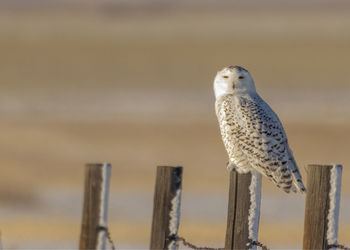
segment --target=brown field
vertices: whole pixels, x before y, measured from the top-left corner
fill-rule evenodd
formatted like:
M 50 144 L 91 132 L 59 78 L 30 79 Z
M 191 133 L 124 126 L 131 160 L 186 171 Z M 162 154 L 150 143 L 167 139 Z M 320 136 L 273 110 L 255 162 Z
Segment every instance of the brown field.
M 29 191 L 27 187 L 40 188 L 45 188 L 45 186 L 81 188 L 83 181 L 83 164 L 87 162 L 102 161 L 107 160 L 113 163 L 113 187 L 120 189 L 153 189 L 155 169 L 155 165 L 183 165 L 185 169 L 185 182 L 186 190 L 200 191 L 204 189 L 225 190 L 227 183 L 222 180 L 226 178 L 227 173 L 225 169 L 226 157 L 216 123 L 166 124 L 142 124 L 113 122 L 103 123 L 71 122 L 63 122 L 59 124 L 55 122 L 27 122 L 2 124 L 0 129 L 7 132 L 1 144 L 1 157 L 3 164 L 2 185 Z M 343 194 L 350 194 L 349 174 L 346 170 L 350 160 L 348 152 L 350 136 L 350 129 L 348 125 L 333 125 L 321 126 L 313 124 L 286 124 L 286 129 L 297 160 L 303 172 L 303 167 L 310 163 L 327 163 L 338 162 L 344 164 Z M 266 183 L 269 191 L 279 191 L 272 186 Z M 20 137 L 20 145 L 16 139 Z
M 207 192 L 226 194 L 228 183 L 225 167 L 226 155 L 220 138 L 213 105 L 212 81 L 217 70 L 227 65 L 238 64 L 247 67 L 253 75 L 258 89 L 280 116 L 287 133 L 297 161 L 305 176 L 304 166 L 310 163 L 340 163 L 344 165 L 342 192 L 345 202 L 350 194 L 350 146 L 350 100 L 349 96 L 350 34 L 349 4 L 344 1 L 325 1 L 317 6 L 299 3 L 284 6 L 271 1 L 265 7 L 259 4 L 225 3 L 220 4 L 191 2 L 165 5 L 159 3 L 135 5 L 119 2 L 84 2 L 65 3 L 0 4 L 0 134 L 0 209 L 12 212 L 0 213 L 3 246 L 19 248 L 34 247 L 76 246 L 79 232 L 80 214 L 73 219 L 61 213 L 49 218 L 45 213 L 51 213 L 39 197 L 48 190 L 82 192 L 84 166 L 86 162 L 107 161 L 112 163 L 112 192 L 153 192 L 155 165 L 184 165 L 184 192 L 199 194 Z M 285 222 L 262 219 L 260 235 L 262 241 L 271 246 L 301 246 L 302 220 Z M 141 220 L 130 218 L 112 219 L 110 223 L 113 234 L 123 246 L 132 248 L 148 246 L 150 218 L 145 215 Z M 213 221 L 207 220 L 181 221 L 180 233 L 197 243 L 218 246 L 224 237 L 225 220 Z M 347 215 L 340 224 L 339 241 L 349 244 L 350 221 Z M 283 194 L 269 183 L 264 182 L 264 193 L 278 197 Z M 35 210 L 43 212 L 43 217 L 32 217 Z M 30 212 L 18 212 L 27 206 Z M 37 230 L 31 230 L 34 223 Z M 287 228 L 284 232 L 276 229 Z

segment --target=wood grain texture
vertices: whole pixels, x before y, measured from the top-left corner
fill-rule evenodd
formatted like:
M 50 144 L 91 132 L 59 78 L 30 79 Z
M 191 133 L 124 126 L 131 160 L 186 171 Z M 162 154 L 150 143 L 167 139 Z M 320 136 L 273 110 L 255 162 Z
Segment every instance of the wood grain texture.
M 249 213 L 250 201 L 249 188 L 251 181 L 252 176 L 250 173 L 244 174 L 239 174 L 234 170 L 230 172 L 229 200 L 228 206 L 227 225 L 225 243 L 225 249 L 246 249 L 249 237 L 248 217 Z
M 157 169 L 156 183 L 155 187 L 154 200 L 153 212 L 152 227 L 151 236 L 150 249 L 167 249 L 171 241 L 169 241 L 170 232 L 169 228 L 170 222 L 170 213 L 172 206 L 171 202 L 176 195 L 177 190 L 181 189 L 182 181 L 182 167 L 159 166 Z
M 109 175 L 106 175 L 106 168 L 110 168 L 110 164 L 100 163 L 94 164 L 87 164 L 85 174 L 85 183 L 84 196 L 83 211 L 81 232 L 80 239 L 79 249 L 103 249 L 105 245 L 106 223 L 107 222 L 103 222 L 107 216 L 107 201 L 103 199 L 107 198 L 108 193 Z
M 326 238 L 327 230 L 327 216 L 329 208 L 330 175 L 331 171 L 332 165 L 308 165 L 307 170 L 307 187 L 306 198 L 305 213 L 304 226 L 303 249 L 327 249 L 327 242 Z

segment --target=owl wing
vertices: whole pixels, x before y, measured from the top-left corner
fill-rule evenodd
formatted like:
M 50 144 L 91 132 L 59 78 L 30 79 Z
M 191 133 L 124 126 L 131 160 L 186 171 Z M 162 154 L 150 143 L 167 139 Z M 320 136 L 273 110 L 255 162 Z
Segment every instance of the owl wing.
M 287 192 L 291 190 L 296 191 L 303 192 L 305 188 L 302 183 L 300 174 L 292 153 L 289 147 L 286 135 L 283 127 L 278 117 L 265 101 L 257 94 L 253 96 L 234 96 L 224 101 L 229 102 L 226 106 L 225 118 L 233 124 L 232 128 L 229 132 L 233 136 L 234 146 L 244 155 L 250 166 L 266 176 L 278 186 Z

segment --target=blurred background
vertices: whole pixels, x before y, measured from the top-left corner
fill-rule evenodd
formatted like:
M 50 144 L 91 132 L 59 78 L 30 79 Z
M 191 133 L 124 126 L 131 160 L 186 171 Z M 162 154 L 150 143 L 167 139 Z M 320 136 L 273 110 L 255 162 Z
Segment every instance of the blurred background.
M 227 156 L 220 136 L 214 109 L 213 79 L 217 71 L 227 65 L 240 65 L 248 69 L 254 77 L 257 89 L 278 114 L 284 125 L 297 161 L 305 179 L 304 167 L 311 163 L 343 163 L 343 176 L 339 236 L 339 242 L 349 245 L 350 225 L 350 153 L 350 73 L 350 2 L 345 0 L 297 1 L 273 0 L 263 1 L 172 1 L 118 0 L 114 1 L 14 0 L 0 0 L 0 7 L 0 222 L 1 240 L 4 248 L 77 248 L 80 231 L 84 177 L 84 164 L 88 162 L 112 162 L 112 173 L 109 212 L 109 228 L 118 248 L 147 248 L 149 244 L 156 165 L 184 165 L 182 213 L 179 234 L 194 244 L 204 246 L 223 247 L 225 235 L 229 177 L 226 167 Z M 304 196 L 284 193 L 265 181 L 263 189 L 259 239 L 271 248 L 300 248 L 302 244 L 304 208 Z

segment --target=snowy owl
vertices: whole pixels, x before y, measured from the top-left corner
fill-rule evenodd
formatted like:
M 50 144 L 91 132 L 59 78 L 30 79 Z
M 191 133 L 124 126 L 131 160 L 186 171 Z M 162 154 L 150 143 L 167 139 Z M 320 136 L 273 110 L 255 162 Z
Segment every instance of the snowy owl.
M 215 106 L 217 116 L 223 141 L 229 157 L 228 169 L 232 171 L 233 167 L 239 173 L 246 173 L 250 171 L 257 171 L 266 176 L 279 187 L 289 194 L 290 191 L 303 193 L 305 190 L 299 170 L 290 147 L 283 127 L 278 117 L 270 107 L 259 95 L 256 91 L 254 82 L 249 72 L 245 69 L 239 66 L 229 66 L 218 72 L 214 81 L 214 90 L 216 99 Z

